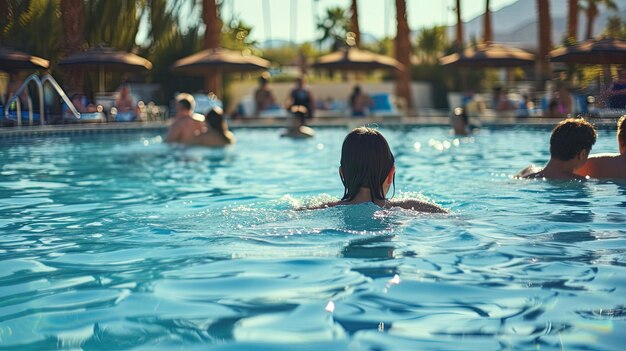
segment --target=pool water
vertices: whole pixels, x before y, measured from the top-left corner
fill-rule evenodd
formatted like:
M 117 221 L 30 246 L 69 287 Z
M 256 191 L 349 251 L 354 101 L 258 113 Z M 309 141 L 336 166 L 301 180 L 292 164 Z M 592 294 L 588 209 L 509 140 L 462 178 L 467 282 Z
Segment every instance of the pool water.
M 438 203 L 454 212 L 449 215 L 428 215 L 400 209 L 383 210 L 369 204 L 312 211 L 296 211 L 296 207 L 339 197 L 343 193 L 338 171 L 341 144 L 348 128 L 319 129 L 312 140 L 281 139 L 277 129 L 235 129 L 239 144 L 223 150 L 169 146 L 162 141 L 164 131 L 67 137 L 55 136 L 0 140 L 0 350 L 84 349 L 89 350 L 409 350 L 622 350 L 626 337 L 626 183 L 610 181 L 562 182 L 515 180 L 511 176 L 529 163 L 543 164 L 548 157 L 549 127 L 486 128 L 471 138 L 454 139 L 444 127 L 381 128 L 396 157 L 396 197 L 420 197 Z M 594 152 L 617 151 L 614 130 L 601 130 Z

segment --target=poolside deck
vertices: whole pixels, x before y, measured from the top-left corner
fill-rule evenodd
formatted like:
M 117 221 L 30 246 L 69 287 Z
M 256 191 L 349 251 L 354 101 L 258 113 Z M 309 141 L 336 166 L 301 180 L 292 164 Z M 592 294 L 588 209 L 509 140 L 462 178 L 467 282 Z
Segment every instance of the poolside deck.
M 165 130 L 170 122 L 166 121 L 148 121 L 150 122 L 103 123 L 67 124 L 38 126 L 4 127 L 0 128 L 0 138 L 52 135 L 82 135 L 108 133 L 129 133 L 142 130 L 146 131 L 153 130 Z M 332 127 L 355 127 L 361 125 L 408 126 L 449 126 L 449 118 L 444 116 L 421 117 L 377 117 L 361 118 L 331 117 L 317 118 L 311 121 L 310 126 L 319 128 Z M 500 117 L 491 119 L 471 119 L 480 126 L 487 127 L 494 126 L 509 127 L 522 125 L 527 126 L 554 126 L 561 118 L 532 117 L 528 118 Z M 233 120 L 229 121 L 229 125 L 232 129 L 247 128 L 284 128 L 289 125 L 289 121 L 283 118 L 264 118 L 262 119 L 253 119 Z M 594 125 L 611 127 L 615 125 L 616 118 L 592 118 Z

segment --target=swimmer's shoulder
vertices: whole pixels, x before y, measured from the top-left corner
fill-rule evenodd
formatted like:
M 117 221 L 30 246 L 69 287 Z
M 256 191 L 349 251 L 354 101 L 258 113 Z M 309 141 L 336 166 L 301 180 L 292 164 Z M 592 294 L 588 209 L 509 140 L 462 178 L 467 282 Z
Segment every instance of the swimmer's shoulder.
M 514 177 L 515 178 L 531 178 L 529 179 L 537 178 L 542 176 L 542 169 L 533 165 L 531 165 L 527 167 L 518 172 Z
M 420 212 L 433 213 L 450 213 L 450 211 L 436 204 L 426 202 L 414 199 L 400 199 L 396 200 L 387 200 L 385 207 L 399 207 L 404 209 L 408 209 Z

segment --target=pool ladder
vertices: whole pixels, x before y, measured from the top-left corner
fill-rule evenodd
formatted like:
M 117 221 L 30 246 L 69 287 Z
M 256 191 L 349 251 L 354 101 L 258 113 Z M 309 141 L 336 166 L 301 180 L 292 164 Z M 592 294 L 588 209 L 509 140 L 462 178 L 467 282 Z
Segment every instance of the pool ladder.
M 45 83 L 49 83 L 56 92 L 61 98 L 76 119 L 80 119 L 81 115 L 77 110 L 67 95 L 55 79 L 49 74 L 45 74 L 41 79 L 37 73 L 33 73 L 23 83 L 14 95 L 6 102 L 4 113 L 5 119 L 12 120 L 9 115 L 9 108 L 14 102 L 16 105 L 17 126 L 22 126 L 22 118 L 21 103 L 19 97 L 24 91 L 28 87 L 29 83 L 34 82 L 36 86 L 39 98 L 40 125 L 44 125 L 44 116 L 45 112 L 44 107 L 44 87 Z M 29 96 L 28 102 L 29 112 L 29 125 L 33 126 L 33 120 L 32 101 Z

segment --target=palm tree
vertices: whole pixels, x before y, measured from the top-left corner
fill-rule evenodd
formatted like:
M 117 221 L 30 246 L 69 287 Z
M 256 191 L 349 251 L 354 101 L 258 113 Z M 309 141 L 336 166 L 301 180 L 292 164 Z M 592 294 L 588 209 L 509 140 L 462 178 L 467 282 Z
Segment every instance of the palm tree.
M 68 56 L 82 50 L 85 39 L 85 13 L 83 0 L 60 0 L 60 7 L 63 37 L 61 51 L 64 56 Z M 84 75 L 82 70 L 69 68 L 65 70 L 67 74 L 65 78 L 67 86 L 71 92 L 83 92 L 83 83 Z
M 206 28 L 204 38 L 204 49 L 214 49 L 220 47 L 221 22 L 218 15 L 216 0 L 203 0 L 203 10 L 202 15 Z M 221 93 L 221 70 L 216 69 L 205 76 L 205 90 L 208 92 L 214 92 L 218 97 L 222 98 Z
M 442 26 L 437 26 L 430 28 L 423 28 L 419 31 L 417 41 L 417 50 L 421 55 L 421 62 L 433 64 L 436 60 L 445 50 L 448 45 L 446 33 L 446 27 Z
M 578 19 L 578 15 L 579 7 L 578 0 L 568 0 L 568 9 L 567 32 L 567 40 L 572 42 L 576 42 L 577 40 Z
M 406 0 L 396 0 L 396 8 L 397 32 L 395 42 L 395 55 L 397 60 L 404 65 L 404 70 L 397 70 L 396 81 L 396 94 L 405 100 L 407 108 L 412 108 L 412 103 L 410 85 L 411 64 L 410 60 L 411 46 L 409 36 L 409 29 L 406 10 Z
M 351 11 L 350 26 L 350 31 L 355 34 L 354 35 L 354 45 L 357 47 L 361 46 L 360 45 L 360 31 L 358 19 L 358 15 L 357 0 L 352 0 L 351 2 L 351 6 L 350 13 Z
M 537 0 L 538 22 L 539 29 L 538 32 L 538 39 L 539 43 L 537 52 L 536 77 L 538 86 L 542 87 L 544 80 L 549 79 L 551 73 L 549 63 L 546 58 L 552 46 L 551 39 L 551 28 L 550 5 L 549 0 Z
M 585 12 L 587 20 L 585 39 L 591 39 L 593 36 L 593 27 L 595 20 L 599 13 L 598 5 L 604 5 L 608 9 L 617 10 L 617 6 L 613 0 L 585 0 L 586 6 L 585 4 L 583 8 Z
M 489 42 L 493 41 L 492 25 L 491 21 L 490 0 L 486 0 L 486 6 L 484 18 L 484 42 L 489 43 Z
M 12 19 L 12 5 L 10 0 L 0 0 L 0 44 L 4 43 L 3 42 L 4 33 L 9 24 Z
M 325 18 L 318 19 L 317 28 L 322 31 L 322 37 L 317 41 L 321 44 L 329 40 L 332 40 L 332 51 L 336 51 L 345 45 L 346 34 L 349 30 L 349 23 L 345 9 L 337 7 L 327 9 Z
M 145 0 L 120 0 L 116 1 L 104 0 L 93 0 L 85 2 L 85 36 L 87 43 L 91 46 L 105 44 L 119 50 L 130 51 L 136 46 L 135 40 L 139 30 L 140 20 L 146 8 Z
M 459 51 L 463 49 L 463 25 L 461 17 L 461 0 L 456 0 L 456 6 L 455 8 L 457 24 L 456 27 L 456 42 L 457 50 L 460 50 Z

